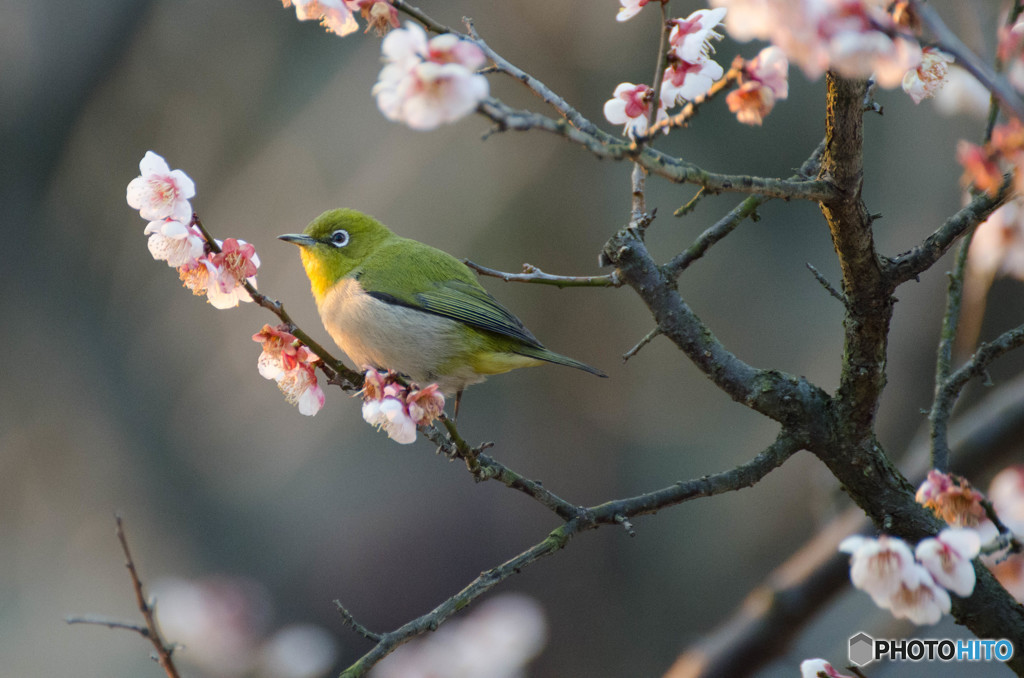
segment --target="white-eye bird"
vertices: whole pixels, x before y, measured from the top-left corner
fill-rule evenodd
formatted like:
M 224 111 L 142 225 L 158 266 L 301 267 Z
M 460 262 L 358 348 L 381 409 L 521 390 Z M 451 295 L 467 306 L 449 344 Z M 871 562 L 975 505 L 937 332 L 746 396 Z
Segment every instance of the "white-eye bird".
M 321 319 L 332 338 L 358 367 L 368 366 L 393 370 L 422 385 L 436 382 L 443 394 L 456 394 L 456 413 L 463 389 L 492 375 L 547 362 L 574 367 L 605 378 L 600 370 L 545 348 L 516 316 L 499 304 L 478 282 L 473 271 L 451 255 L 417 241 L 396 235 L 374 218 L 351 209 L 335 209 L 322 213 L 300 234 L 282 234 L 279 239 L 298 245 Z

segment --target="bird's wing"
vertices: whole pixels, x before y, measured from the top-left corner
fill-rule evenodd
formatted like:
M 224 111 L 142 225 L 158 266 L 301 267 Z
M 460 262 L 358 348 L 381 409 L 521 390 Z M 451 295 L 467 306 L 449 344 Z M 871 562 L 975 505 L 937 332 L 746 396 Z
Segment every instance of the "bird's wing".
M 406 244 L 399 265 L 373 265 L 356 270 L 356 277 L 366 293 L 388 303 L 397 304 L 461 322 L 471 326 L 519 340 L 529 345 L 540 347 L 540 343 L 515 315 L 501 305 L 476 281 L 475 274 L 462 263 L 447 253 L 414 241 L 407 241 L 419 246 L 412 250 Z M 414 284 L 409 283 L 408 267 L 413 261 L 417 266 Z

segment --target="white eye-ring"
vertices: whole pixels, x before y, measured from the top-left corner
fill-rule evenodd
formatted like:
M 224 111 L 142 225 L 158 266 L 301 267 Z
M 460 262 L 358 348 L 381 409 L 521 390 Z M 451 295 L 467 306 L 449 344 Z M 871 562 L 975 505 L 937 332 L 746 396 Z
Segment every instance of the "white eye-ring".
M 329 239 L 330 244 L 338 248 L 344 247 L 349 243 L 350 237 L 349 232 L 343 229 L 338 229 L 332 233 Z

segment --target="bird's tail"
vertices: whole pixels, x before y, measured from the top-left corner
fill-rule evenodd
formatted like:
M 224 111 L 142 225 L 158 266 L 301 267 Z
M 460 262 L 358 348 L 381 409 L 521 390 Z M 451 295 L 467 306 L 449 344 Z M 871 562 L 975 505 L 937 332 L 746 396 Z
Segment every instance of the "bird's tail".
M 606 379 L 608 375 L 598 369 L 569 357 L 559 354 L 542 347 L 523 346 L 517 348 L 515 352 L 525 356 L 560 365 L 571 367 L 582 370 Z

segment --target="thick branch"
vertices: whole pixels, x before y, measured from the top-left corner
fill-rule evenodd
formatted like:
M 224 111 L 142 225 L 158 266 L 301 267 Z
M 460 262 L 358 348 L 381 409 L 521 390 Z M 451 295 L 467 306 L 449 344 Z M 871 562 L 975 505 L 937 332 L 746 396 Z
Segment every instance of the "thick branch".
M 844 351 L 842 371 L 836 398 L 841 425 L 850 429 L 844 433 L 863 440 L 870 436 L 879 399 L 884 386 L 887 339 L 894 301 L 880 259 L 875 251 L 870 217 L 861 197 L 863 177 L 863 114 L 867 85 L 865 81 L 844 79 L 829 71 L 827 75 L 826 146 L 819 177 L 831 182 L 836 190 L 836 197 L 822 201 L 821 208 L 828 223 L 842 273 L 842 290 L 847 302 L 844 324 Z
M 800 430 L 821 434 L 829 417 L 824 412 L 827 395 L 805 379 L 775 371 L 754 368 L 727 350 L 679 295 L 673 279 L 655 265 L 636 229 L 624 228 L 605 245 L 604 254 L 608 261 L 617 266 L 622 279 L 633 288 L 648 306 L 663 334 L 675 343 L 705 375 L 735 400 L 778 421 L 790 430 Z

